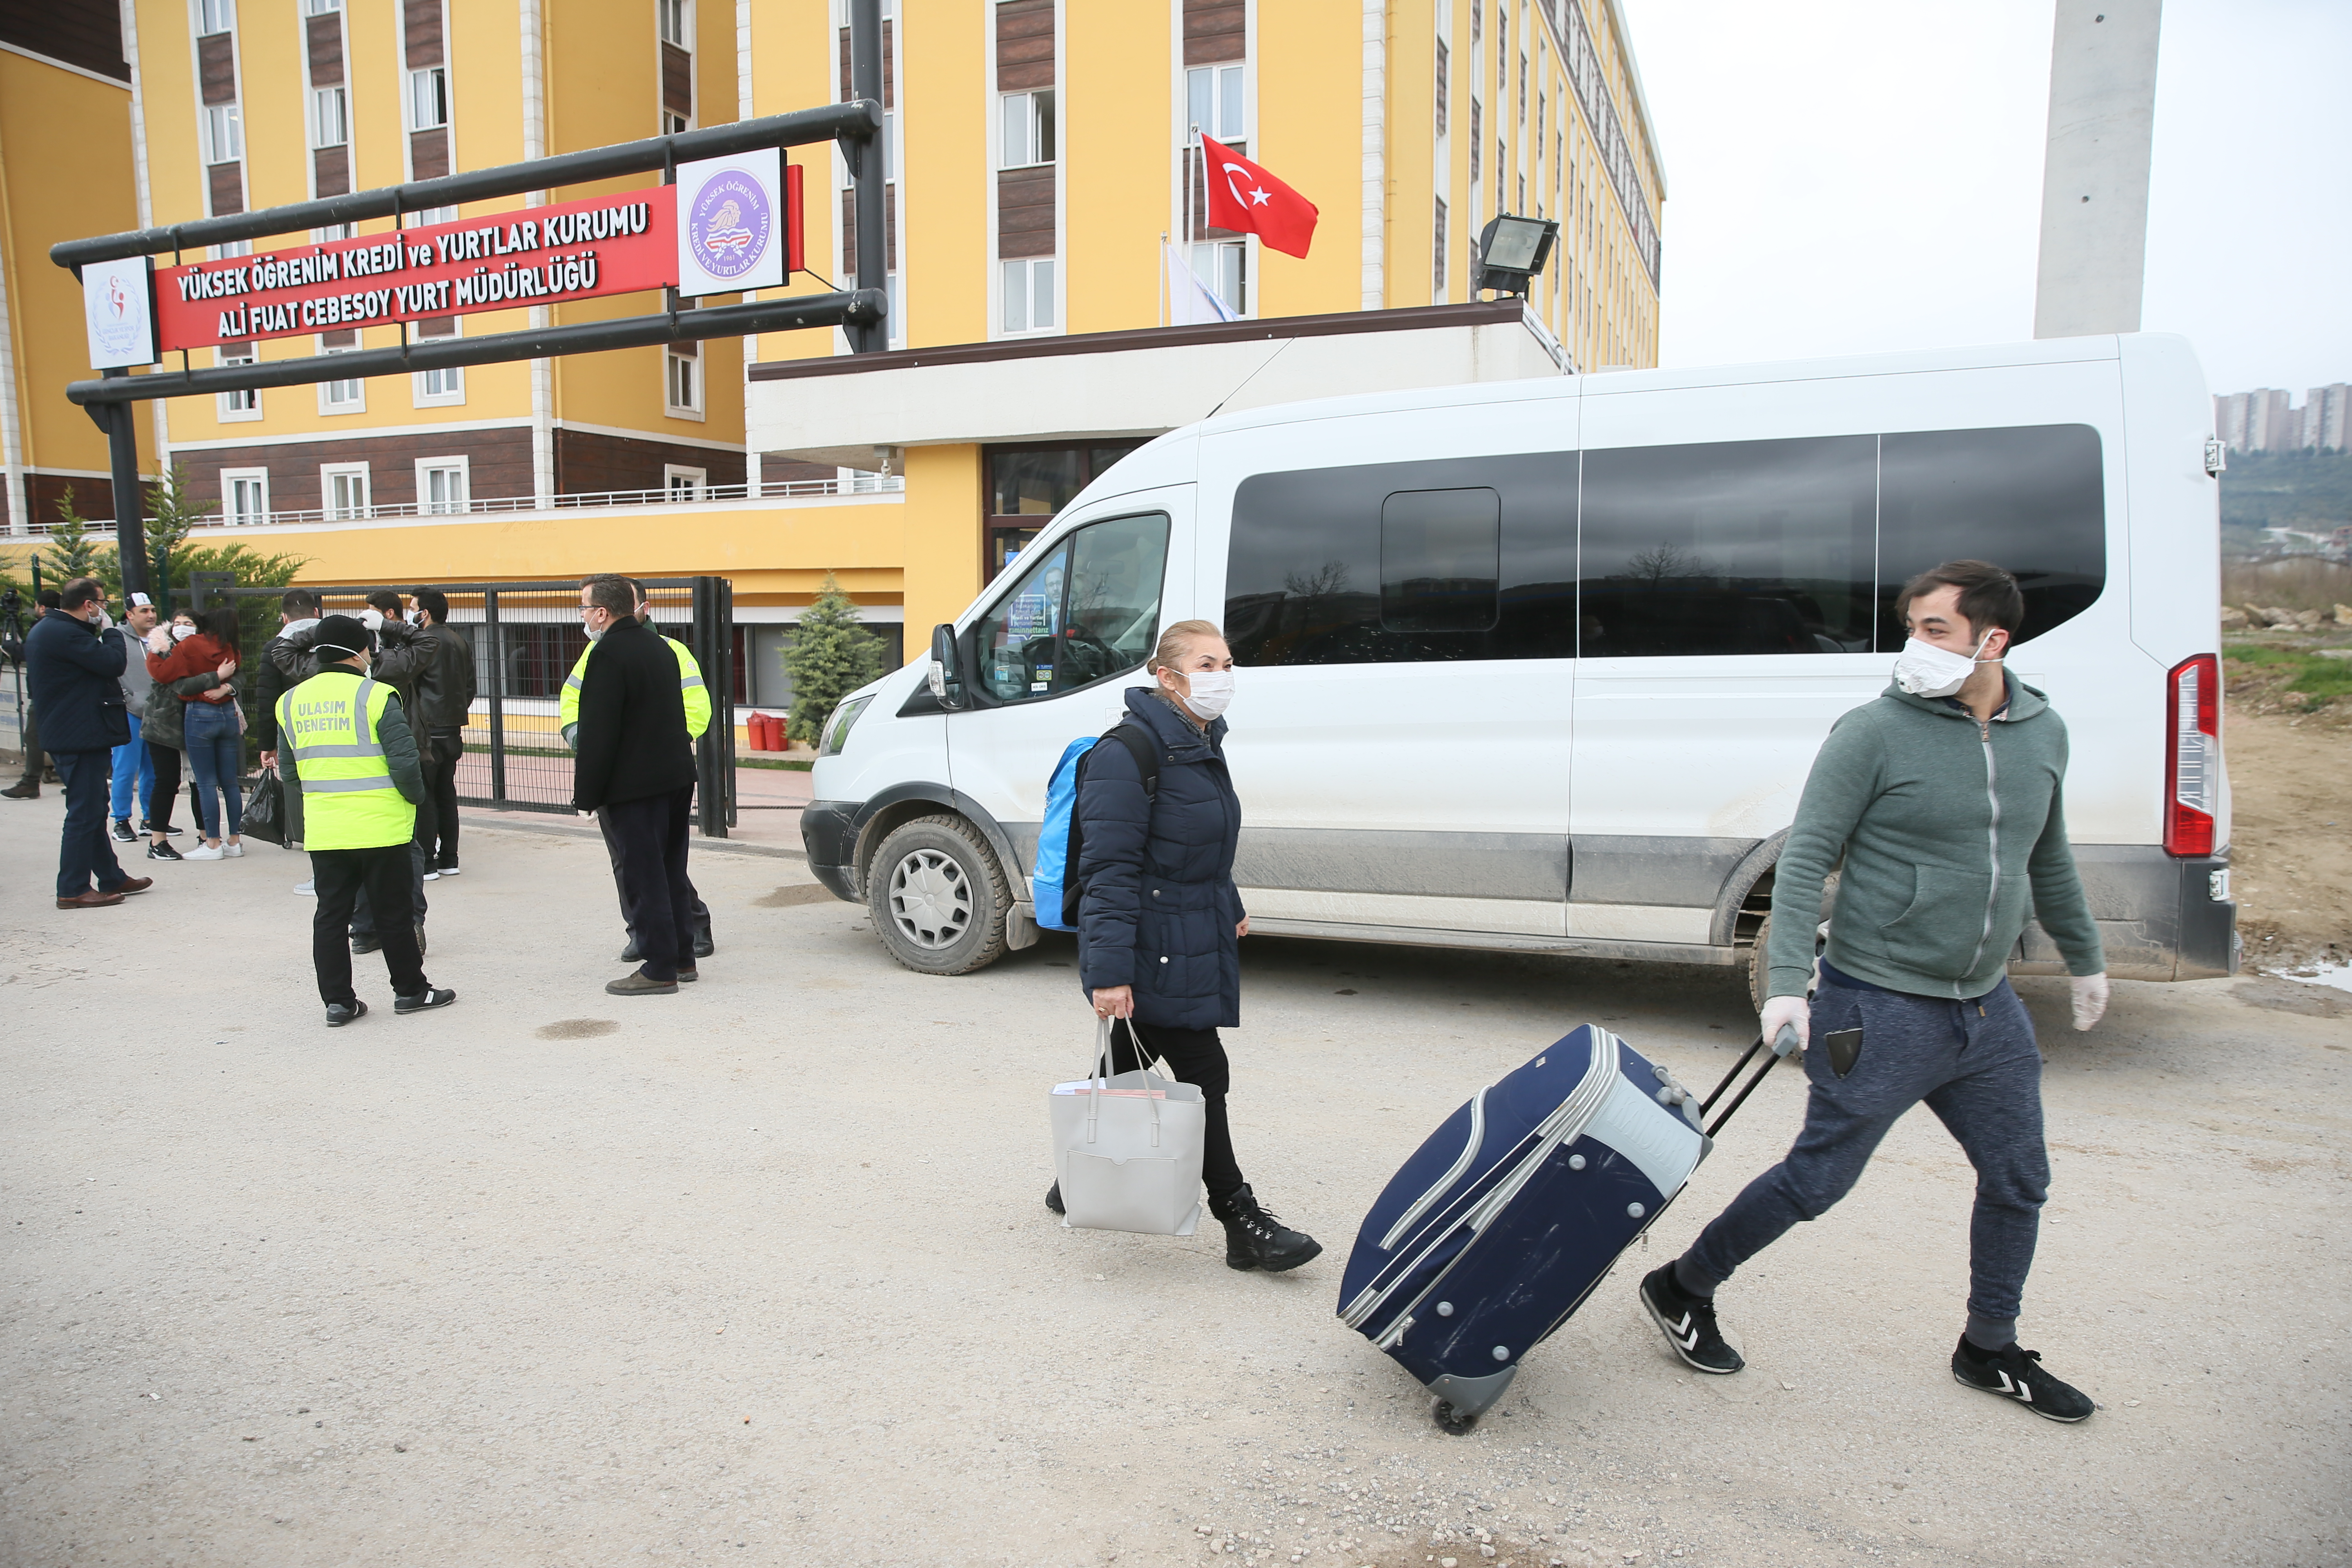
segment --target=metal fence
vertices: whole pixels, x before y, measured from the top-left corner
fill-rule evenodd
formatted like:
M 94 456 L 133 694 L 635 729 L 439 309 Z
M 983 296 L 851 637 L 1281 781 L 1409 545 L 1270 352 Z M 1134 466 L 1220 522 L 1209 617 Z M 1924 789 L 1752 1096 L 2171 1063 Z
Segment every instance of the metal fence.
M 573 756 L 560 732 L 558 712 L 563 681 L 589 642 L 580 622 L 577 583 L 406 584 L 392 589 L 405 596 L 420 586 L 436 587 L 449 600 L 449 626 L 472 648 L 478 689 L 463 735 L 465 752 L 456 777 L 460 802 L 505 809 L 571 813 Z M 722 577 L 640 578 L 660 631 L 686 644 L 702 669 L 712 707 L 711 723 L 697 747 L 697 825 L 706 837 L 723 837 L 737 820 L 732 685 L 733 642 L 731 584 Z M 225 601 L 236 606 L 245 628 L 243 650 L 248 675 L 237 682 L 251 733 L 261 647 L 278 631 L 279 588 L 230 587 L 198 576 L 190 587 L 199 608 Z M 325 614 L 362 615 L 373 588 L 317 588 Z

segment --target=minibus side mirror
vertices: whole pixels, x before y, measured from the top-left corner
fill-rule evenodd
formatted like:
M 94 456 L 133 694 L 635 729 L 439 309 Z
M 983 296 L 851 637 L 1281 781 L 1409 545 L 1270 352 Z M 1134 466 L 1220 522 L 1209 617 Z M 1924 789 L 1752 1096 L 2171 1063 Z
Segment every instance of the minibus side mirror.
M 932 666 L 927 676 L 933 697 L 945 708 L 958 710 L 965 706 L 964 682 L 955 626 L 949 624 L 935 626 L 931 640 Z

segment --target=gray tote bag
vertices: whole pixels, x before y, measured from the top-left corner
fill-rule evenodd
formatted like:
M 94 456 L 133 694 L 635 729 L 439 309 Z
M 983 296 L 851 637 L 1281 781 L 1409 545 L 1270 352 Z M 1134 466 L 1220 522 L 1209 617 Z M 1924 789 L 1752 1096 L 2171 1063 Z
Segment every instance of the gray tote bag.
M 1068 1226 L 1188 1237 L 1198 1227 L 1206 1108 L 1198 1086 L 1174 1081 L 1147 1069 L 1113 1075 L 1112 1024 L 1102 1019 L 1088 1078 L 1055 1085 L 1048 1096 L 1055 1164 Z

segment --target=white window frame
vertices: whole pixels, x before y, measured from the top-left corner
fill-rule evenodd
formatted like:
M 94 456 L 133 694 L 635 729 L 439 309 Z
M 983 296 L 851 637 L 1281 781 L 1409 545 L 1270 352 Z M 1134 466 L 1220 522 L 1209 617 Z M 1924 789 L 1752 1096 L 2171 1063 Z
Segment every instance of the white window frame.
M 349 107 L 346 87 L 339 85 L 311 89 L 310 121 L 312 150 L 348 146 L 350 142 Z
M 216 419 L 222 423 L 259 421 L 264 417 L 259 388 L 216 394 Z M 250 342 L 234 347 L 243 351 L 238 354 L 229 344 L 215 348 L 215 366 L 250 364 L 257 362 L 257 345 Z
M 411 68 L 407 73 L 406 112 L 411 132 L 446 128 L 451 122 L 446 66 L 441 65 Z M 428 120 L 426 115 L 438 115 Z
M 206 166 L 240 161 L 243 155 L 241 102 L 234 100 L 227 103 L 203 106 L 201 110 L 205 158 Z
M 656 0 L 657 36 L 660 41 L 690 52 L 693 48 L 694 21 L 692 0 Z M 678 36 L 671 36 L 673 25 Z
M 372 479 L 369 463 L 322 464 L 320 470 L 322 515 L 326 521 L 362 521 L 368 516 L 372 506 Z M 357 479 L 355 502 L 339 502 L 335 496 L 336 480 Z
M 364 413 L 366 409 L 366 381 L 362 378 L 352 377 L 317 383 L 318 413 L 322 416 L 339 416 Z M 322 338 L 317 352 L 323 357 L 331 357 L 339 353 L 355 352 L 352 349 L 333 350 L 327 348 Z
M 1185 112 L 1188 125 L 1196 125 L 1202 133 L 1227 145 L 1250 141 L 1246 63 L 1235 61 L 1185 68 Z M 1207 121 L 1194 120 L 1194 107 L 1205 84 Z
M 997 266 L 998 336 L 1021 337 L 1058 332 L 1060 273 L 1056 256 L 1000 259 Z M 1045 309 L 1045 320 L 1037 320 L 1041 297 Z
M 343 0 L 303 0 L 303 13 L 305 16 L 316 16 L 338 14 L 343 10 Z
M 265 468 L 224 468 L 219 471 L 222 521 L 226 526 L 257 526 L 268 522 L 270 511 L 268 469 Z M 242 486 L 252 485 L 259 502 L 258 510 L 238 505 Z
M 416 458 L 415 464 L 417 515 L 459 515 L 470 510 L 470 481 L 469 458 L 462 455 Z M 431 500 L 431 476 L 436 472 L 454 473 L 457 476 L 457 494 L 453 506 L 446 495 L 439 504 Z
M 668 416 L 700 421 L 706 420 L 707 374 L 698 344 L 681 344 L 664 345 L 662 370 L 665 412 Z M 689 363 L 692 367 L 691 402 L 682 403 L 677 400 L 677 366 Z M 690 346 L 698 351 L 691 355 L 682 355 L 676 351 Z
M 668 464 L 664 468 L 664 489 L 667 498 L 673 500 L 701 500 L 707 499 L 708 468 Z
M 1058 163 L 1059 144 L 1058 102 L 1054 88 L 999 95 L 998 168 L 1004 170 L 1052 166 Z
M 412 373 L 413 391 L 413 405 L 418 407 L 459 406 L 467 403 L 464 371 L 460 366 Z M 436 377 L 447 384 L 436 390 L 433 384 Z
M 1190 247 L 1189 264 L 1199 281 L 1240 318 L 1248 319 L 1255 315 L 1253 250 L 1245 235 L 1235 238 L 1195 241 Z
M 195 24 L 198 37 L 205 37 L 234 30 L 236 24 L 236 0 L 197 0 Z

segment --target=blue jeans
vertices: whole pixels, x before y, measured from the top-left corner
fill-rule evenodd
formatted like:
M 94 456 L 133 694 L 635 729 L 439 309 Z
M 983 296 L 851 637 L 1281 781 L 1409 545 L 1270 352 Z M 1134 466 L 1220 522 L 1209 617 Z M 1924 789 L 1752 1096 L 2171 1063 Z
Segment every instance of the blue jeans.
M 203 834 L 208 840 L 237 836 L 242 824 L 241 766 L 242 738 L 234 702 L 211 703 L 194 700 L 185 705 L 185 732 L 184 748 L 193 766 Z M 222 802 L 226 803 L 227 832 L 221 832 Z
M 1957 1140 L 1976 1171 L 1969 1312 L 1990 1325 L 2017 1318 L 2050 1178 L 2040 1088 L 2042 1063 L 2031 1021 L 2007 979 L 1974 1001 L 1929 998 L 1853 984 L 1826 974 L 1811 1007 L 1811 1046 L 1803 1058 L 1811 1087 L 1804 1128 L 1784 1161 L 1759 1176 L 1701 1234 L 1685 1258 L 1698 1272 L 1719 1281 L 1796 1224 L 1821 1216 L 1850 1191 L 1885 1134 L 1912 1106 L 1924 1102 Z M 1827 1033 L 1857 1028 L 1864 1033 L 1859 1057 L 1846 1078 L 1837 1078 L 1820 1042 Z
M 155 777 L 152 762 L 142 739 L 141 715 L 135 713 L 128 714 L 131 740 L 112 751 L 111 814 L 118 821 L 130 818 L 134 783 L 138 785 L 137 799 L 145 810 L 142 820 L 152 820 Z

